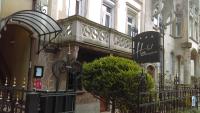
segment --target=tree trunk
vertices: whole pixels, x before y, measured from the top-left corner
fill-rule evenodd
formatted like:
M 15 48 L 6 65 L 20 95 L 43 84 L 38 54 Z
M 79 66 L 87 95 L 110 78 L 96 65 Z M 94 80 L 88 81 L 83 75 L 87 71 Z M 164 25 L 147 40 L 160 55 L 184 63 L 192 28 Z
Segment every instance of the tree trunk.
M 112 106 L 111 113 L 115 113 L 115 99 L 113 99 L 112 102 Z

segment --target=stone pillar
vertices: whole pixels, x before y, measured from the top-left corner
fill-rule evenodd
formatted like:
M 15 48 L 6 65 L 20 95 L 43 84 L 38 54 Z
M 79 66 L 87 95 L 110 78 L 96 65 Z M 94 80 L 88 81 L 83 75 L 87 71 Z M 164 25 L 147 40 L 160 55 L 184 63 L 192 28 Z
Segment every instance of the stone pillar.
M 49 7 L 48 5 L 49 9 L 48 7 L 50 16 L 56 20 L 58 19 L 57 12 L 58 14 L 58 9 L 57 5 L 58 1 L 56 0 L 50 0 L 49 3 Z
M 183 37 L 181 46 L 183 51 L 182 55 L 183 54 L 184 70 L 183 76 L 184 80 L 184 84 L 189 84 L 191 80 L 190 81 L 191 77 L 190 79 L 191 71 L 191 56 L 190 49 L 192 45 L 189 41 L 188 28 L 190 27 L 188 27 L 189 25 L 189 0 L 184 0 L 181 2 L 183 5 L 183 12 L 182 10 L 183 16 L 183 20 L 181 33 L 182 37 Z
M 189 47 L 188 49 L 187 47 L 184 51 L 184 57 L 183 55 L 184 60 L 183 58 L 184 62 L 184 84 L 190 84 L 191 79 L 190 75 L 192 74 L 190 74 L 191 70 L 191 55 Z
M 200 77 L 200 69 L 197 69 L 200 67 L 199 56 L 200 58 L 199 54 L 197 54 L 196 59 L 196 73 L 197 75 L 195 76 Z
M 51 15 L 52 9 L 52 0 L 48 0 L 48 12 L 47 10 L 48 15 L 53 16 Z
M 78 52 L 79 52 L 79 46 L 77 46 L 70 43 L 68 44 L 68 50 L 67 51 L 68 51 L 68 55 L 70 53 L 70 61 L 76 61 L 78 57 Z M 70 51 L 70 52 L 69 52 Z

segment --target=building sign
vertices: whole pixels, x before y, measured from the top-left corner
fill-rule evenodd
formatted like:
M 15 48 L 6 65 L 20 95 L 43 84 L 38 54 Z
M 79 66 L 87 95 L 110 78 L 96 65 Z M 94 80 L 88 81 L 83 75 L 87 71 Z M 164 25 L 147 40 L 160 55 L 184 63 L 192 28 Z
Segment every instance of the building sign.
M 160 39 L 161 37 L 159 32 L 151 31 L 147 31 L 149 32 L 145 32 L 141 33 L 134 37 L 134 60 L 139 63 L 146 63 L 159 62 L 160 60 Z

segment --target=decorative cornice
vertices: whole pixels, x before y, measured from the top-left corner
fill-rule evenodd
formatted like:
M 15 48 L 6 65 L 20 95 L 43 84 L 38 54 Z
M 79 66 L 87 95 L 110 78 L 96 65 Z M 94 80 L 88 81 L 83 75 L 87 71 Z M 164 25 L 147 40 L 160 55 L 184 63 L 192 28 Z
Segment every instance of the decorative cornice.
M 133 0 L 136 2 L 142 5 L 144 3 L 140 0 Z
M 191 40 L 197 44 L 200 43 L 192 37 L 190 37 Z
M 181 45 L 182 48 L 191 48 L 192 47 L 192 43 L 190 42 L 183 42 Z
M 126 2 L 126 5 L 132 9 L 138 12 L 142 11 L 136 7 L 128 2 Z

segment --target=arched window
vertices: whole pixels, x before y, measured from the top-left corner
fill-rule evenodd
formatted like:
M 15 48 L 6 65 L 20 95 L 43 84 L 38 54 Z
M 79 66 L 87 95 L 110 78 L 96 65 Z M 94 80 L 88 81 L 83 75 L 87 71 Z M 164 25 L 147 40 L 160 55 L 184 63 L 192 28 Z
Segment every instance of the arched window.
M 154 79 L 155 75 L 155 70 L 154 66 L 150 65 L 147 67 L 147 71 Z
M 191 76 L 193 76 L 197 75 L 197 52 L 194 48 L 191 52 Z

